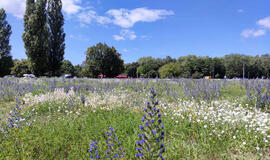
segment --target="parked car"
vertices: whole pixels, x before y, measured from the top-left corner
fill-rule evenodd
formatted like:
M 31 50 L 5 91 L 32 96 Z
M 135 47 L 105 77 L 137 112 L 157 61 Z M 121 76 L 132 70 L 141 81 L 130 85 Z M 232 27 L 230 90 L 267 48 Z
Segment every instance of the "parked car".
M 4 78 L 16 78 L 16 76 L 12 75 L 8 75 L 4 76 Z
M 73 76 L 68 74 L 63 76 L 65 77 L 63 78 L 69 79 L 73 78 Z
M 36 78 L 36 76 L 32 74 L 23 74 L 23 77 L 26 78 Z

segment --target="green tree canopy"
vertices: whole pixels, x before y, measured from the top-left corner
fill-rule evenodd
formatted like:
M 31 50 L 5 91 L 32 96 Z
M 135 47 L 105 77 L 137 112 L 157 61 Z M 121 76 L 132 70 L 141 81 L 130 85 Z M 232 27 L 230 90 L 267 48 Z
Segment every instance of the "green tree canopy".
M 86 52 L 86 64 L 84 74 L 88 77 L 97 78 L 99 74 L 102 74 L 107 76 L 108 77 L 115 77 L 124 71 L 124 63 L 122 59 L 121 58 L 121 54 L 117 52 L 117 51 L 114 47 L 110 47 L 105 44 L 99 43 L 95 46 L 89 47 Z
M 213 77 L 216 78 L 224 78 L 226 70 L 225 69 L 224 62 L 222 58 L 216 57 L 215 58 L 214 57 L 212 61 L 213 63 L 214 68 Z
M 0 9 L 0 77 L 4 76 L 9 74 L 13 65 L 13 63 L 12 58 L 10 54 L 11 47 L 9 43 L 11 33 L 11 27 L 8 23 L 6 19 L 6 14 L 4 9 Z
M 74 68 L 74 76 L 81 77 L 83 77 L 82 68 L 82 66 L 80 65 L 75 65 Z
M 28 59 L 24 59 L 20 60 L 16 60 L 14 63 L 14 67 L 12 67 L 11 72 L 11 74 L 16 76 L 21 77 L 24 75 L 22 74 L 30 74 L 31 72 L 30 67 L 30 63 Z
M 268 54 L 264 54 L 260 57 L 260 61 L 261 65 L 259 66 L 261 66 L 264 77 L 270 78 L 270 55 Z
M 137 69 L 137 71 L 138 75 L 146 78 L 152 78 L 159 77 L 158 69 L 162 66 L 162 64 L 158 62 L 155 58 L 151 57 L 143 57 L 139 59 L 138 62 L 140 66 Z
M 73 76 L 74 76 L 75 71 L 74 67 L 70 61 L 68 60 L 64 60 L 61 65 L 61 73 L 62 75 L 69 74 Z
M 160 75 L 160 78 L 175 78 L 179 77 L 179 76 L 181 73 L 181 68 L 180 64 L 176 63 L 172 63 L 174 62 L 166 64 L 165 65 L 161 67 L 158 71 Z
M 137 69 L 139 66 L 140 65 L 136 62 L 131 63 L 125 64 L 125 72 L 129 78 L 130 77 L 136 78 L 137 76 Z
M 196 69 L 196 65 L 197 57 L 194 55 L 190 55 L 186 56 L 180 57 L 178 59 L 178 62 L 181 66 L 181 77 L 187 78 L 191 78 L 194 73 L 195 73 Z
M 246 60 L 244 56 L 245 55 L 237 54 L 229 54 L 231 55 L 226 55 L 224 58 L 224 62 L 226 70 L 226 75 L 228 78 L 232 78 L 236 77 L 241 78 L 243 75 L 243 65 L 246 64 Z

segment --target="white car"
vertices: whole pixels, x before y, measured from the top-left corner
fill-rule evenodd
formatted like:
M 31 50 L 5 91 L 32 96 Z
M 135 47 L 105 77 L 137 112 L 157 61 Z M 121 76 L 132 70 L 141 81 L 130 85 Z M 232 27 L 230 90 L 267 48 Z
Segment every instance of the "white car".
M 26 78 L 36 78 L 35 75 L 31 74 L 23 74 L 23 77 Z

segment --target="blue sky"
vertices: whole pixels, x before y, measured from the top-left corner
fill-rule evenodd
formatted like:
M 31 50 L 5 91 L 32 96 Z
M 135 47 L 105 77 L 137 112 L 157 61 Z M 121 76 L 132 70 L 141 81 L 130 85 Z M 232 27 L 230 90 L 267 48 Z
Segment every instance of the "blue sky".
M 220 57 L 231 53 L 238 53 L 250 55 L 259 55 L 270 52 L 270 0 L 165 0 L 63 0 L 63 11 L 65 18 L 65 24 L 64 28 L 66 35 L 66 43 L 65 58 L 71 61 L 74 65 L 79 64 L 85 59 L 85 52 L 87 48 L 94 45 L 99 42 L 104 42 L 111 46 L 113 46 L 121 53 L 125 63 L 137 61 L 142 56 L 164 57 L 169 56 L 176 58 L 190 54 L 194 54 L 200 56 Z M 23 42 L 21 37 L 23 32 L 23 16 L 25 8 L 25 0 L 0 0 L 0 8 L 4 8 L 8 14 L 8 20 L 12 27 L 12 32 L 11 41 L 12 49 L 11 53 L 13 57 L 19 59 L 26 58 Z

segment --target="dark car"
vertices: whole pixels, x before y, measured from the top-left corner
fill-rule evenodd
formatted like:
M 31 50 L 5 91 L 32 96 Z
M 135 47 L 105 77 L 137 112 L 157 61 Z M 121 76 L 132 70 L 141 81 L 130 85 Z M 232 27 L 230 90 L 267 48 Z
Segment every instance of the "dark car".
M 73 78 L 73 76 L 71 75 L 65 75 L 64 78 L 69 79 Z

